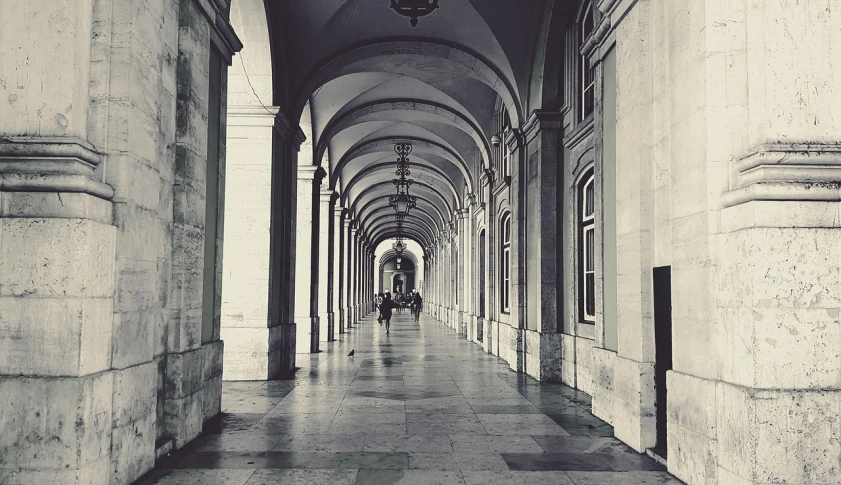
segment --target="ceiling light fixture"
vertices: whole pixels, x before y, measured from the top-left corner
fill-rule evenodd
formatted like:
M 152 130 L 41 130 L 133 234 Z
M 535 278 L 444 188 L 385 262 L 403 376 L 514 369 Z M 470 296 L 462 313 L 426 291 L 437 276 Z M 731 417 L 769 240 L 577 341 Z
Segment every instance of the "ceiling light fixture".
M 416 27 L 418 23 L 418 18 L 428 15 L 438 8 L 439 0 L 391 0 L 390 8 L 394 10 L 399 14 L 405 17 L 410 17 L 410 26 Z
M 408 215 L 410 210 L 416 207 L 416 197 L 409 194 L 409 187 L 413 184 L 413 180 L 406 178 L 411 174 L 408 164 L 408 156 L 413 150 L 411 143 L 398 143 L 393 147 L 398 156 L 396 174 L 399 178 L 392 181 L 397 190 L 396 195 L 389 196 L 389 206 L 394 208 L 398 221 L 404 220 L 406 215 Z

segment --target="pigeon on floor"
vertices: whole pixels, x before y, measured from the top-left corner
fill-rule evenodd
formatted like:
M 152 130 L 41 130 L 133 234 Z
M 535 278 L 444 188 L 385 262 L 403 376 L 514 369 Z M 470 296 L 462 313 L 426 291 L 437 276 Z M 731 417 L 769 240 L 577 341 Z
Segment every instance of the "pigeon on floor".
M 355 353 L 355 349 L 353 349 L 349 352 L 348 356 L 353 357 Z

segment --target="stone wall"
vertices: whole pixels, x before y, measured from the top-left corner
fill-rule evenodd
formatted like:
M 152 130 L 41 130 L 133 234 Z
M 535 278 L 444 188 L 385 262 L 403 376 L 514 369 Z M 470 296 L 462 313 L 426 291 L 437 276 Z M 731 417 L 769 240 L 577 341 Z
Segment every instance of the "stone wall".
M 0 355 L 0 407 L 7 410 L 0 419 L 0 481 L 6 483 L 129 484 L 154 465 L 157 441 L 178 438 L 178 446 L 198 434 L 204 421 L 218 412 L 221 389 L 221 345 L 217 333 L 202 346 L 203 261 L 188 261 L 184 256 L 204 254 L 205 184 L 207 134 L 208 56 L 211 46 L 211 25 L 225 25 L 224 5 L 189 0 L 137 1 L 96 0 L 42 4 L 3 2 L 4 24 L 20 26 L 2 31 L 0 42 L 27 59 L 5 59 L 0 65 L 0 78 L 11 109 L 0 121 Z M 216 33 L 217 48 L 229 57 L 239 45 L 235 37 Z M 210 287 L 212 320 L 217 316 L 219 286 Z M 219 145 L 220 170 L 224 172 L 224 146 Z M 223 177 L 216 196 L 222 208 Z

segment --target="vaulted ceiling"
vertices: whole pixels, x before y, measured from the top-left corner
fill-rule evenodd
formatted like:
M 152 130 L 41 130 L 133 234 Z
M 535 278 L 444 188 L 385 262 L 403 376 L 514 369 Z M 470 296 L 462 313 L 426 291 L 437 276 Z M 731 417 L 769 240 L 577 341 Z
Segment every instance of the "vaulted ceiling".
M 293 120 L 304 114 L 311 122 L 312 160 L 301 161 L 324 167 L 331 186 L 374 242 L 396 235 L 396 225 L 392 210 L 387 207 L 387 196 L 394 194 L 395 142 L 412 142 L 414 149 L 410 157 L 412 194 L 418 196 L 418 206 L 406 220 L 406 233 L 425 247 L 444 229 L 455 211 L 463 206 L 466 195 L 474 192 L 483 167 L 489 166 L 490 140 L 495 133 L 494 112 L 499 102 L 516 126 L 523 121 L 539 31 L 554 2 L 550 0 L 440 0 L 440 8 L 421 20 L 416 28 L 390 8 L 390 0 L 265 0 L 273 68 L 274 105 L 284 105 Z M 246 45 L 242 55 L 249 59 L 248 48 L 262 48 L 247 42 L 263 34 L 250 12 L 259 9 L 261 0 L 233 0 L 232 22 Z M 248 87 L 255 95 L 271 83 L 258 78 L 258 88 Z M 235 61 L 231 73 L 233 86 L 240 67 Z M 241 67 L 249 70 L 256 60 Z

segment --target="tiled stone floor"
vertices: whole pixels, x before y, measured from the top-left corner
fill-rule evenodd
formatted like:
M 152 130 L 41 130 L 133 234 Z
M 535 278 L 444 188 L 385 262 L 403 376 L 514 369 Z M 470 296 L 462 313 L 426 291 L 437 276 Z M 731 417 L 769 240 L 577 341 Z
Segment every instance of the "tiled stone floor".
M 608 485 L 681 484 L 654 461 L 633 451 L 612 437 L 612 428 L 589 413 L 589 397 L 566 386 L 540 383 L 511 371 L 503 362 L 462 339 L 445 326 L 426 317 L 417 325 L 408 314 L 395 315 L 390 335 L 371 318 L 317 355 L 298 355 L 300 369 L 294 381 L 224 382 L 222 412 L 218 422 L 192 443 L 162 462 L 135 485 L 205 484 L 210 485 L 313 484 L 425 484 Z M 353 358 L 345 356 L 352 349 L 357 350 Z

